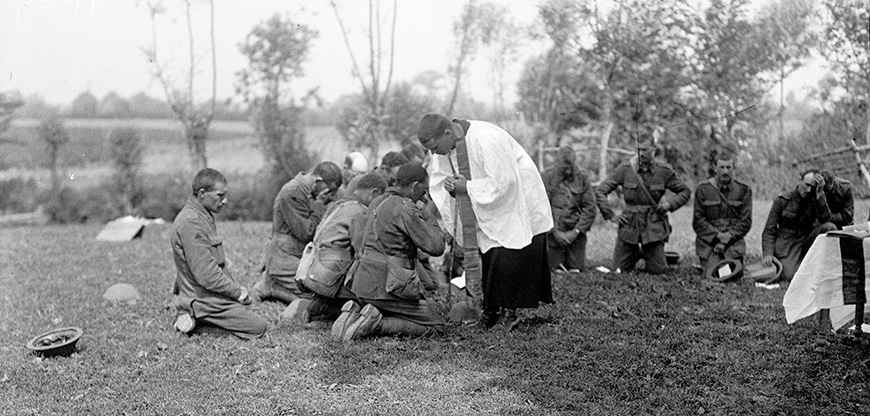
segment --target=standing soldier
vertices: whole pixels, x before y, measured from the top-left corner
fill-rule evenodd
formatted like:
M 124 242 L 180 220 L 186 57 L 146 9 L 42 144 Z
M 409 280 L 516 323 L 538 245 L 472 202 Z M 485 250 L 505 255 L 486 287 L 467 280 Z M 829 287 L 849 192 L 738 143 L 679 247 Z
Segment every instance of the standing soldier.
M 725 259 L 734 259 L 742 263 L 746 250 L 744 238 L 751 228 L 752 220 L 752 194 L 749 186 L 733 178 L 734 170 L 734 156 L 724 151 L 716 156 L 715 177 L 703 182 L 696 187 L 693 217 L 693 228 L 696 234 L 695 246 L 701 265 L 705 271 Z
M 852 189 L 852 185 L 848 180 L 834 176 L 832 171 L 823 168 L 820 172 L 824 180 L 823 188 L 828 205 L 831 212 L 831 222 L 839 229 L 843 229 L 844 226 L 852 225 L 854 217 L 854 201 Z
M 571 272 L 578 272 L 585 269 L 586 234 L 593 224 L 597 210 L 593 191 L 587 171 L 576 166 L 576 156 L 573 148 L 566 146 L 559 149 L 555 166 L 548 169 L 541 175 L 553 213 L 554 227 L 547 236 L 550 270 L 556 270 L 560 265 Z
M 612 221 L 619 226 L 614 251 L 614 267 L 622 271 L 631 271 L 642 257 L 645 261 L 647 272 L 657 274 L 665 272 L 667 268 L 664 246 L 670 235 L 671 229 L 666 214 L 681 207 L 689 200 L 691 192 L 670 166 L 654 160 L 656 146 L 650 141 L 645 140 L 638 142 L 638 157 L 620 165 L 609 177 L 598 186 L 595 196 L 604 219 Z M 615 213 L 606 200 L 607 195 L 615 190 L 622 185 L 626 207 L 622 213 Z M 665 198 L 665 190 L 673 191 L 674 195 Z

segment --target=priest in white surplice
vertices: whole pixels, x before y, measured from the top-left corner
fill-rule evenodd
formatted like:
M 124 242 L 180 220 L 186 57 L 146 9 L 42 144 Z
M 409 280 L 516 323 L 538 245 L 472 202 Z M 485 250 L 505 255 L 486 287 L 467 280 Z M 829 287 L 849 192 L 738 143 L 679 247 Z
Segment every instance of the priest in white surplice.
M 483 121 L 449 120 L 440 114 L 428 114 L 421 119 L 418 130 L 418 137 L 422 145 L 434 154 L 428 169 L 430 177 L 430 195 L 440 211 L 446 231 L 454 235 L 457 244 L 465 248 L 476 247 L 480 253 L 483 303 L 483 324 L 490 328 L 496 324 L 510 331 L 518 322 L 516 308 L 537 308 L 541 302 L 552 303 L 551 281 L 546 248 L 546 235 L 553 227 L 553 219 L 545 188 L 538 170 L 528 154 L 509 133 L 494 125 Z

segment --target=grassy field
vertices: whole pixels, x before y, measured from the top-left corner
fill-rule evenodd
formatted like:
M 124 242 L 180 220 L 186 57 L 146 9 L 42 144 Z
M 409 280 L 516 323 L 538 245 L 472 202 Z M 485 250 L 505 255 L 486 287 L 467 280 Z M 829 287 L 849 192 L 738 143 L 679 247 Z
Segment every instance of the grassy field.
M 148 226 L 143 239 L 121 244 L 94 241 L 99 225 L 3 229 L 0 235 L 0 305 L 0 414 L 264 414 L 457 415 L 480 414 L 551 415 L 735 414 L 766 415 L 845 415 L 870 413 L 870 349 L 840 341 L 843 335 L 830 335 L 832 343 L 824 353 L 813 353 L 814 323 L 811 319 L 786 326 L 781 303 L 784 291 L 757 289 L 749 281 L 725 285 L 703 281 L 692 269 L 691 211 L 685 208 L 672 215 L 675 233 L 668 248 L 680 251 L 687 260 L 667 275 L 585 273 L 554 276 L 555 304 L 524 312 L 517 331 L 504 335 L 459 326 L 440 339 L 379 338 L 345 345 L 329 339 L 327 325 L 294 326 L 277 321 L 281 306 L 270 302 L 253 307 L 271 322 L 267 337 L 248 342 L 231 338 L 185 337 L 171 330 L 172 316 L 166 305 L 174 273 L 168 245 L 169 226 Z M 236 276 L 250 285 L 270 227 L 267 223 L 224 223 L 219 224 Z M 39 359 L 23 348 L 29 338 L 58 326 L 81 326 L 85 333 L 75 354 L 68 358 Z M 589 236 L 588 255 L 593 266 L 608 265 L 615 229 L 598 223 Z M 102 292 L 118 281 L 135 285 L 144 298 L 136 304 L 110 304 L 101 299 Z M 756 203 L 753 230 L 749 238 L 750 260 L 760 256 L 759 235 L 770 203 Z M 863 202 L 857 208 L 862 221 L 868 205 Z
M 59 164 L 65 174 L 63 186 L 85 186 L 100 183 L 111 174 L 108 139 L 111 129 L 117 126 L 133 126 L 138 128 L 146 148 L 142 170 L 144 174 L 175 172 L 186 170 L 190 163 L 180 123 L 174 120 L 129 119 L 125 120 L 97 119 L 70 119 L 64 121 L 71 141 L 62 147 Z M 263 166 L 263 157 L 249 122 L 214 121 L 207 146 L 208 165 L 231 175 L 257 173 Z M 17 119 L 4 136 L 15 139 L 19 144 L 4 144 L 0 160 L 0 178 L 13 176 L 36 177 L 44 187 L 48 184 L 44 147 L 37 137 L 39 121 L 31 119 Z M 323 159 L 341 163 L 347 153 L 347 145 L 336 129 L 330 126 L 313 126 L 306 129 L 307 147 Z

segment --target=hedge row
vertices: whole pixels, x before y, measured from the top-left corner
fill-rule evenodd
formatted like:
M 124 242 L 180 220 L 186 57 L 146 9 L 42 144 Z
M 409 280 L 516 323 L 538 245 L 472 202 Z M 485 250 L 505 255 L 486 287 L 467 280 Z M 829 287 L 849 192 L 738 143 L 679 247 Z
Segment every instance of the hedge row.
M 120 197 L 118 186 L 110 182 L 103 185 L 83 188 L 64 187 L 56 193 L 38 187 L 35 179 L 11 178 L 0 180 L 0 213 L 11 213 L 32 212 L 42 205 L 52 222 L 61 223 L 105 222 L 124 215 L 124 203 Z M 219 215 L 219 219 L 236 220 L 270 221 L 274 197 L 284 180 L 265 175 L 228 176 L 229 186 L 228 203 Z M 134 197 L 134 215 L 150 218 L 162 218 L 171 222 L 191 193 L 188 176 L 180 174 L 149 175 L 144 177 Z

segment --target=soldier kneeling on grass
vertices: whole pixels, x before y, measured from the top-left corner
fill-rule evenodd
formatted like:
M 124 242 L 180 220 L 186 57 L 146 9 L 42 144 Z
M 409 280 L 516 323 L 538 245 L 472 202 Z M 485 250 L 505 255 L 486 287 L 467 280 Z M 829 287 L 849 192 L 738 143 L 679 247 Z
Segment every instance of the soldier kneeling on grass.
M 693 228 L 696 234 L 695 246 L 703 271 L 707 272 L 723 260 L 730 259 L 738 261 L 742 264 L 746 249 L 744 238 L 748 233 L 752 225 L 752 193 L 750 187 L 734 178 L 734 156 L 729 152 L 722 151 L 715 156 L 715 176 L 699 184 L 696 189 L 695 194 L 693 217 Z
M 293 301 L 284 312 L 283 316 L 305 324 L 310 320 L 326 320 L 333 321 L 340 315 L 342 306 L 348 301 L 357 299 L 344 284 L 346 274 L 354 258 L 354 252 L 351 242 L 352 237 L 351 232 L 353 225 L 361 220 L 371 202 L 384 193 L 387 186 L 386 181 L 377 173 L 369 173 L 361 176 L 353 190 L 344 194 L 340 200 L 330 205 L 317 228 L 312 243 L 316 248 L 313 252 L 315 257 L 309 270 L 308 276 L 304 276 L 301 282 L 306 290 L 313 292 L 311 300 L 302 298 Z
M 174 297 L 173 304 L 178 312 L 175 327 L 179 332 L 188 333 L 196 331 L 221 333 L 228 332 L 244 339 L 261 337 L 267 329 L 267 322 L 246 307 L 251 301 L 248 289 L 238 283 L 227 268 L 222 240 L 217 234 L 214 216 L 227 202 L 227 179 L 217 170 L 206 168 L 195 174 L 192 186 L 193 193 L 174 220 L 170 239 L 177 275 L 173 290 Z
M 440 333 L 445 323 L 424 297 L 424 288 L 434 290 L 438 285 L 425 274 L 417 274 L 415 265 L 418 249 L 432 256 L 442 255 L 445 247 L 444 235 L 436 221 L 438 214 L 431 201 L 421 210 L 415 203 L 421 199 L 428 189 L 428 174 L 419 164 L 409 163 L 400 167 L 397 173 L 396 186 L 388 188 L 382 196 L 374 200 L 357 228 L 352 231 L 353 245 L 358 254 L 348 276 L 351 281 L 351 290 L 365 307 L 361 308 L 357 302 L 349 301 L 343 306 L 341 314 L 333 325 L 333 332 L 345 342 L 373 335 L 398 335 L 417 336 Z

